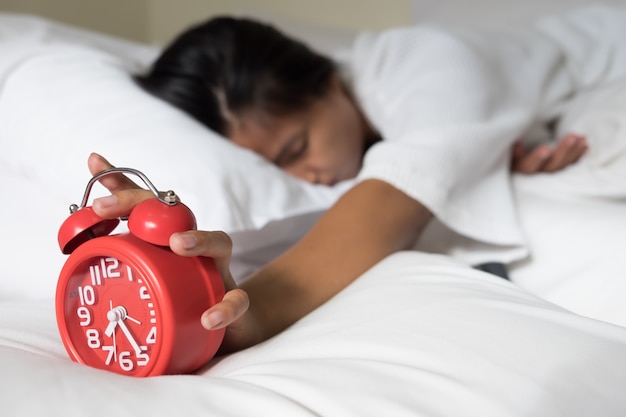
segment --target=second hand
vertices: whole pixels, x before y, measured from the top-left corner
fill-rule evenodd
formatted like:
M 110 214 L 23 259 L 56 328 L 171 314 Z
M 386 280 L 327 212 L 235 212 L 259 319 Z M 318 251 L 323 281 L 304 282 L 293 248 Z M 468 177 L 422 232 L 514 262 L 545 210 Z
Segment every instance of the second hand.
M 117 362 L 117 353 L 116 348 L 117 350 L 116 342 L 116 338 L 115 331 L 113 331 L 112 336 L 113 343 L 113 347 L 114 361 Z M 113 310 L 112 301 L 111 299 L 110 301 L 110 311 L 112 311 Z

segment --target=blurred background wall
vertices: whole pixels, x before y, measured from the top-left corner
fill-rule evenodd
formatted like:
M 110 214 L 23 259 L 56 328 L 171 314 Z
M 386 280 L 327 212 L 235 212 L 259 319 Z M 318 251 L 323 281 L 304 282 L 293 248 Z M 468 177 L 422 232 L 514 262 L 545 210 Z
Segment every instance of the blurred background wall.
M 286 27 L 313 28 L 325 27 L 330 31 L 352 33 L 361 29 L 377 29 L 409 23 L 412 17 L 411 0 L 317 0 L 313 1 L 299 0 L 0 0 L 0 11 L 36 14 L 43 17 L 137 41 L 158 44 L 163 44 L 189 25 L 217 14 L 230 14 L 252 16 Z
M 275 24 L 287 31 L 318 43 L 322 47 L 328 44 L 346 43 L 359 30 L 371 29 L 375 30 L 422 21 L 434 21 L 452 25 L 505 26 L 516 23 L 524 23 L 546 13 L 558 13 L 586 3 L 592 3 L 599 0 L 315 0 L 50 0 L 0 0 L 0 12 L 14 12 L 35 14 L 43 17 L 137 41 L 160 45 L 164 44 L 190 25 L 218 14 L 228 14 L 256 17 Z M 600 0 L 606 3 L 626 4 L 626 0 Z
M 110 34 L 133 40 L 144 41 L 149 41 L 149 25 L 148 13 L 150 0 L 0 0 L 0 11 L 33 14 L 52 19 L 69 24 Z

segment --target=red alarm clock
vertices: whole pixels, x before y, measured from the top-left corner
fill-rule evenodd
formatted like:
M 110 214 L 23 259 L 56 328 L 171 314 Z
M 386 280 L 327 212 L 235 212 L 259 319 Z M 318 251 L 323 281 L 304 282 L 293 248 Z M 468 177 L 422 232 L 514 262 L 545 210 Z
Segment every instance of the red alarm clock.
M 61 271 L 57 285 L 55 302 L 57 323 L 62 340 L 69 355 L 76 362 L 121 374 L 139 377 L 193 372 L 206 363 L 214 356 L 223 339 L 224 329 L 209 331 L 201 327 L 200 316 L 206 309 L 223 299 L 224 285 L 213 259 L 205 257 L 185 257 L 177 255 L 169 249 L 169 238 L 172 233 L 196 229 L 196 220 L 190 209 L 179 201 L 174 192 L 160 193 L 142 173 L 130 168 L 112 168 L 96 175 L 89 181 L 81 205 L 70 205 L 71 214 L 62 225 L 57 236 L 62 253 L 70 254 Z M 138 204 L 128 216 L 128 233 L 109 235 L 116 227 L 121 219 L 104 219 L 95 214 L 91 206 L 86 205 L 93 184 L 102 177 L 114 173 L 131 173 L 142 179 L 155 196 Z

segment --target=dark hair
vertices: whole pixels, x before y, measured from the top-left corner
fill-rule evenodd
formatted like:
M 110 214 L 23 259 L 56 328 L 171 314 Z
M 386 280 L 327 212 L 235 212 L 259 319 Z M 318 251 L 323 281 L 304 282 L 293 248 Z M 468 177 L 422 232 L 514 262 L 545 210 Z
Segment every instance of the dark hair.
M 329 89 L 332 77 L 338 69 L 333 61 L 315 52 L 303 43 L 286 36 L 272 26 L 251 20 L 226 17 L 217 17 L 189 29 L 176 38 L 163 52 L 146 74 L 134 77 L 140 86 L 152 94 L 163 99 L 186 112 L 218 133 L 226 134 L 228 127 L 228 113 L 239 115 L 247 111 L 261 110 L 273 115 L 285 115 L 305 109 L 315 99 L 323 96 Z

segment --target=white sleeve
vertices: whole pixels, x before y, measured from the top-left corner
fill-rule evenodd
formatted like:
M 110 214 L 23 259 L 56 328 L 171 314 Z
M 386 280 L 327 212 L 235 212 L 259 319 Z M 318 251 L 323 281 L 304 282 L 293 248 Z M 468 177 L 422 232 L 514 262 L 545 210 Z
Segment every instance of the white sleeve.
M 591 33 L 584 12 L 545 23 L 535 29 L 493 37 L 477 33 L 444 31 L 433 27 L 418 27 L 393 30 L 377 36 L 366 35 L 357 40 L 351 60 L 355 93 L 365 112 L 384 138 L 366 153 L 359 179 L 377 178 L 388 182 L 428 207 L 442 224 L 461 237 L 465 247 L 467 238 L 495 247 L 491 255 L 488 250 L 471 258 L 472 262 L 495 260 L 507 262 L 520 258 L 525 253 L 523 235 L 518 224 L 510 183 L 510 151 L 513 143 L 537 120 L 554 111 L 580 88 L 609 80 L 626 70 L 626 61 L 614 60 L 618 30 Z M 582 36 L 588 49 L 597 41 L 605 48 L 589 62 L 580 62 L 587 53 L 582 47 L 575 51 L 572 45 L 580 45 Z M 612 13 L 600 13 L 603 19 L 613 21 L 612 28 L 620 26 Z M 598 12 L 588 14 L 597 24 Z M 576 75 L 571 69 L 583 66 Z M 623 17 L 620 27 L 626 27 Z

